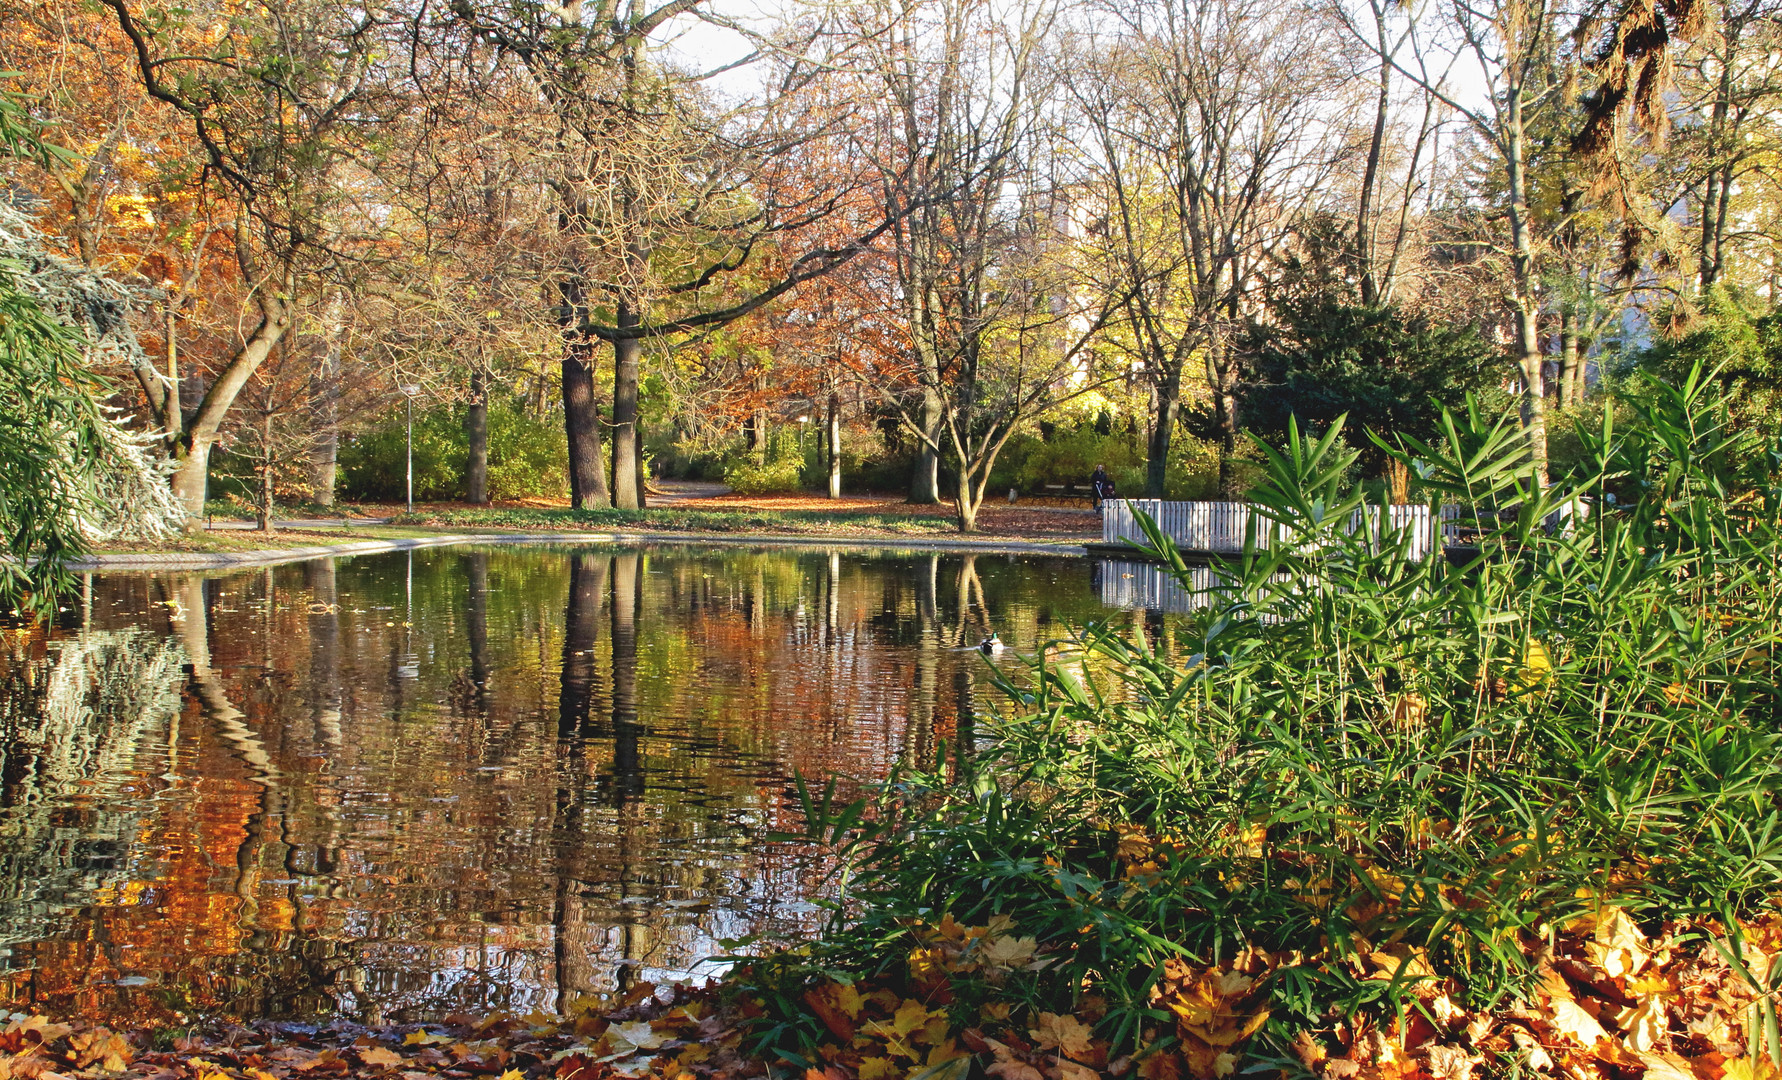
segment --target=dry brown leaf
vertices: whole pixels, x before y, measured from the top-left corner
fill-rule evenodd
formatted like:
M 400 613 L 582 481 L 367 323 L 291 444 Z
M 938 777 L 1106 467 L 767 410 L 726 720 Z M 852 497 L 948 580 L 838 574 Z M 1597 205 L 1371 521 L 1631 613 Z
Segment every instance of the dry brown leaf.
M 361 1062 L 369 1066 L 383 1068 L 393 1068 L 401 1065 L 404 1060 L 401 1055 L 387 1048 L 381 1047 L 361 1048 L 358 1053 Z
M 1561 976 L 1549 967 L 1543 970 L 1543 988 L 1549 996 L 1549 1008 L 1545 1019 L 1561 1034 L 1587 1049 L 1595 1048 L 1598 1043 L 1608 1039 L 1608 1033 L 1595 1018 L 1580 1006 Z
M 1638 1054 L 1639 1060 L 1646 1068 L 1644 1080 L 1697 1080 L 1694 1071 L 1687 1060 L 1675 1054 L 1667 1053 L 1647 1053 L 1643 1052 Z
M 1292 1047 L 1296 1055 L 1307 1069 L 1313 1069 L 1328 1058 L 1328 1052 L 1321 1042 L 1306 1030 L 1302 1028 L 1296 1036 Z
M 1056 1074 L 1057 1080 L 1099 1080 L 1099 1075 L 1095 1070 L 1065 1058 L 1060 1057 L 1056 1059 L 1055 1067 L 1050 1071 Z
M 1613 979 L 1638 974 L 1652 958 L 1646 940 L 1626 911 L 1617 907 L 1606 907 L 1596 915 L 1593 939 L 1585 944 L 1586 954 L 1591 962 Z
M 1463 1048 L 1443 1045 L 1429 1046 L 1427 1053 L 1429 1074 L 1437 1080 L 1470 1080 L 1475 1066 L 1484 1059 L 1479 1056 L 1471 1054 Z
M 1037 1026 L 1029 1030 L 1041 1049 L 1054 1050 L 1068 1057 L 1082 1059 L 1090 1055 L 1092 1029 L 1073 1016 L 1043 1012 L 1039 1016 Z
M 979 957 L 986 966 L 997 968 L 1015 968 L 1024 967 L 1034 960 L 1038 948 L 1036 939 L 1031 937 L 1010 937 L 987 939 Z

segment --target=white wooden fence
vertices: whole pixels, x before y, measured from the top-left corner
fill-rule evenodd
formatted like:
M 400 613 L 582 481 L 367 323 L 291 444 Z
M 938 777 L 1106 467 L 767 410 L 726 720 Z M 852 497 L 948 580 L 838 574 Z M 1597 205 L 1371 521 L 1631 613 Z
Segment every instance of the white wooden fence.
M 1253 540 L 1256 550 L 1267 550 L 1281 542 L 1285 528 L 1241 502 L 1185 502 L 1148 499 L 1114 499 L 1103 503 L 1103 542 L 1114 545 L 1127 540 L 1146 542 L 1138 523 L 1138 511 L 1152 516 L 1163 533 L 1171 537 L 1183 552 L 1210 554 L 1241 554 Z M 1410 531 L 1408 553 L 1412 559 L 1423 559 L 1435 549 L 1435 528 L 1427 505 L 1358 508 L 1352 515 L 1346 531 L 1360 530 L 1365 516 L 1374 535 L 1378 536 L 1382 511 L 1394 532 Z
M 1441 506 L 1441 533 L 1444 546 L 1467 545 L 1477 543 L 1480 532 L 1490 532 L 1501 526 L 1491 520 L 1488 511 L 1480 511 L 1481 520 L 1474 520 L 1468 515 L 1463 525 L 1463 508 L 1455 503 Z M 1590 512 L 1590 503 L 1580 498 L 1574 498 L 1563 503 L 1544 517 L 1542 526 L 1550 532 L 1569 531 L 1578 523 L 1588 519 Z

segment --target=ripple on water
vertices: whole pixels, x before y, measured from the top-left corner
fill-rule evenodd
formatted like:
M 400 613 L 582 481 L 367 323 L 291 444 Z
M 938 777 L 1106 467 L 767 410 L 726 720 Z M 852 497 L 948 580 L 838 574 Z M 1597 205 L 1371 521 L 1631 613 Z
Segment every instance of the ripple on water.
M 60 625 L 0 641 L 0 1000 L 103 1014 L 177 1010 L 259 1016 L 424 1019 L 463 1009 L 538 1008 L 633 981 L 711 972 L 725 940 L 795 936 L 816 926 L 824 869 L 812 851 L 762 838 L 796 826 L 792 778 L 838 776 L 846 793 L 964 736 L 992 699 L 986 662 L 1016 671 L 1021 651 L 1106 612 L 1083 560 L 957 555 L 885 557 L 814 552 L 522 548 L 436 550 L 323 561 L 223 576 L 102 574 Z M 970 647 L 993 627 L 1014 649 L 991 660 Z

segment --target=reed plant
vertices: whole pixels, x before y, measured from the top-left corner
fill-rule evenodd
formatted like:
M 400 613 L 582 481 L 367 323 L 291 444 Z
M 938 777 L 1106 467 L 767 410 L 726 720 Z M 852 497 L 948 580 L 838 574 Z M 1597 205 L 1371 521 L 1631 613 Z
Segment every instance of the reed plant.
M 1712 376 L 1698 370 L 1681 383 L 1644 386 L 1625 426 L 1604 409 L 1598 428 L 1577 432 L 1589 466 L 1572 485 L 1540 487 L 1513 416 L 1485 416 L 1475 403 L 1443 414 L 1437 441 L 1377 442 L 1458 513 L 1477 545 L 1453 558 L 1410 559 L 1408 536 L 1354 524 L 1382 514 L 1353 487 L 1338 424 L 1314 440 L 1293 428 L 1284 447 L 1261 446 L 1268 473 L 1250 497 L 1286 538 L 1228 565 L 1213 601 L 1160 642 L 1097 623 L 1034 659 L 1027 677 L 1003 681 L 1008 704 L 973 750 L 898 773 L 874 799 L 845 806 L 803 788 L 809 833 L 841 856 L 830 925 L 816 944 L 753 963 L 738 978 L 756 996 L 761 1049 L 821 1067 L 836 1034 L 812 988 L 831 983 L 884 987 L 947 1012 L 953 1030 L 980 1033 L 997 1018 L 1022 1031 L 1038 1016 L 1080 1016 L 1106 1048 L 1087 1067 L 1111 1073 L 1190 1041 L 1215 1056 L 1145 1074 L 1224 1075 L 1242 1044 L 1250 1060 L 1303 1071 L 1324 1057 L 1305 1032 L 1354 1038 L 1358 1016 L 1401 1031 L 1416 1012 L 1437 1028 L 1541 996 L 1567 928 L 1625 924 L 1624 938 L 1738 942 L 1738 927 L 1768 917 L 1782 893 L 1782 748 L 1775 665 L 1782 601 L 1778 514 L 1782 448 L 1728 425 Z M 1150 527 L 1147 551 L 1189 585 L 1188 568 L 1168 538 Z M 1210 1027 L 1185 1027 L 1194 1008 Z

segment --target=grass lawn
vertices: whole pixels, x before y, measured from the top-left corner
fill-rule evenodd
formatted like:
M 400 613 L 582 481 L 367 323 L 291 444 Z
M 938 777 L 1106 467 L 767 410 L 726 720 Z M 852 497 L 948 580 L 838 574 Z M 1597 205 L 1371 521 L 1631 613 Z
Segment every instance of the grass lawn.
M 632 510 L 518 506 L 480 507 L 455 504 L 417 507 L 413 514 L 397 514 L 397 523 L 459 529 L 506 529 L 532 531 L 610 530 L 625 529 L 670 532 L 778 535 L 806 535 L 816 537 L 957 538 L 961 535 L 948 507 L 910 507 L 904 504 L 854 502 L 827 508 L 819 498 L 773 500 L 777 505 L 767 507 L 736 500 L 706 500 L 690 505 Z M 1099 518 L 1053 510 L 988 508 L 980 514 L 977 535 L 985 538 L 1074 541 L 1100 535 Z

